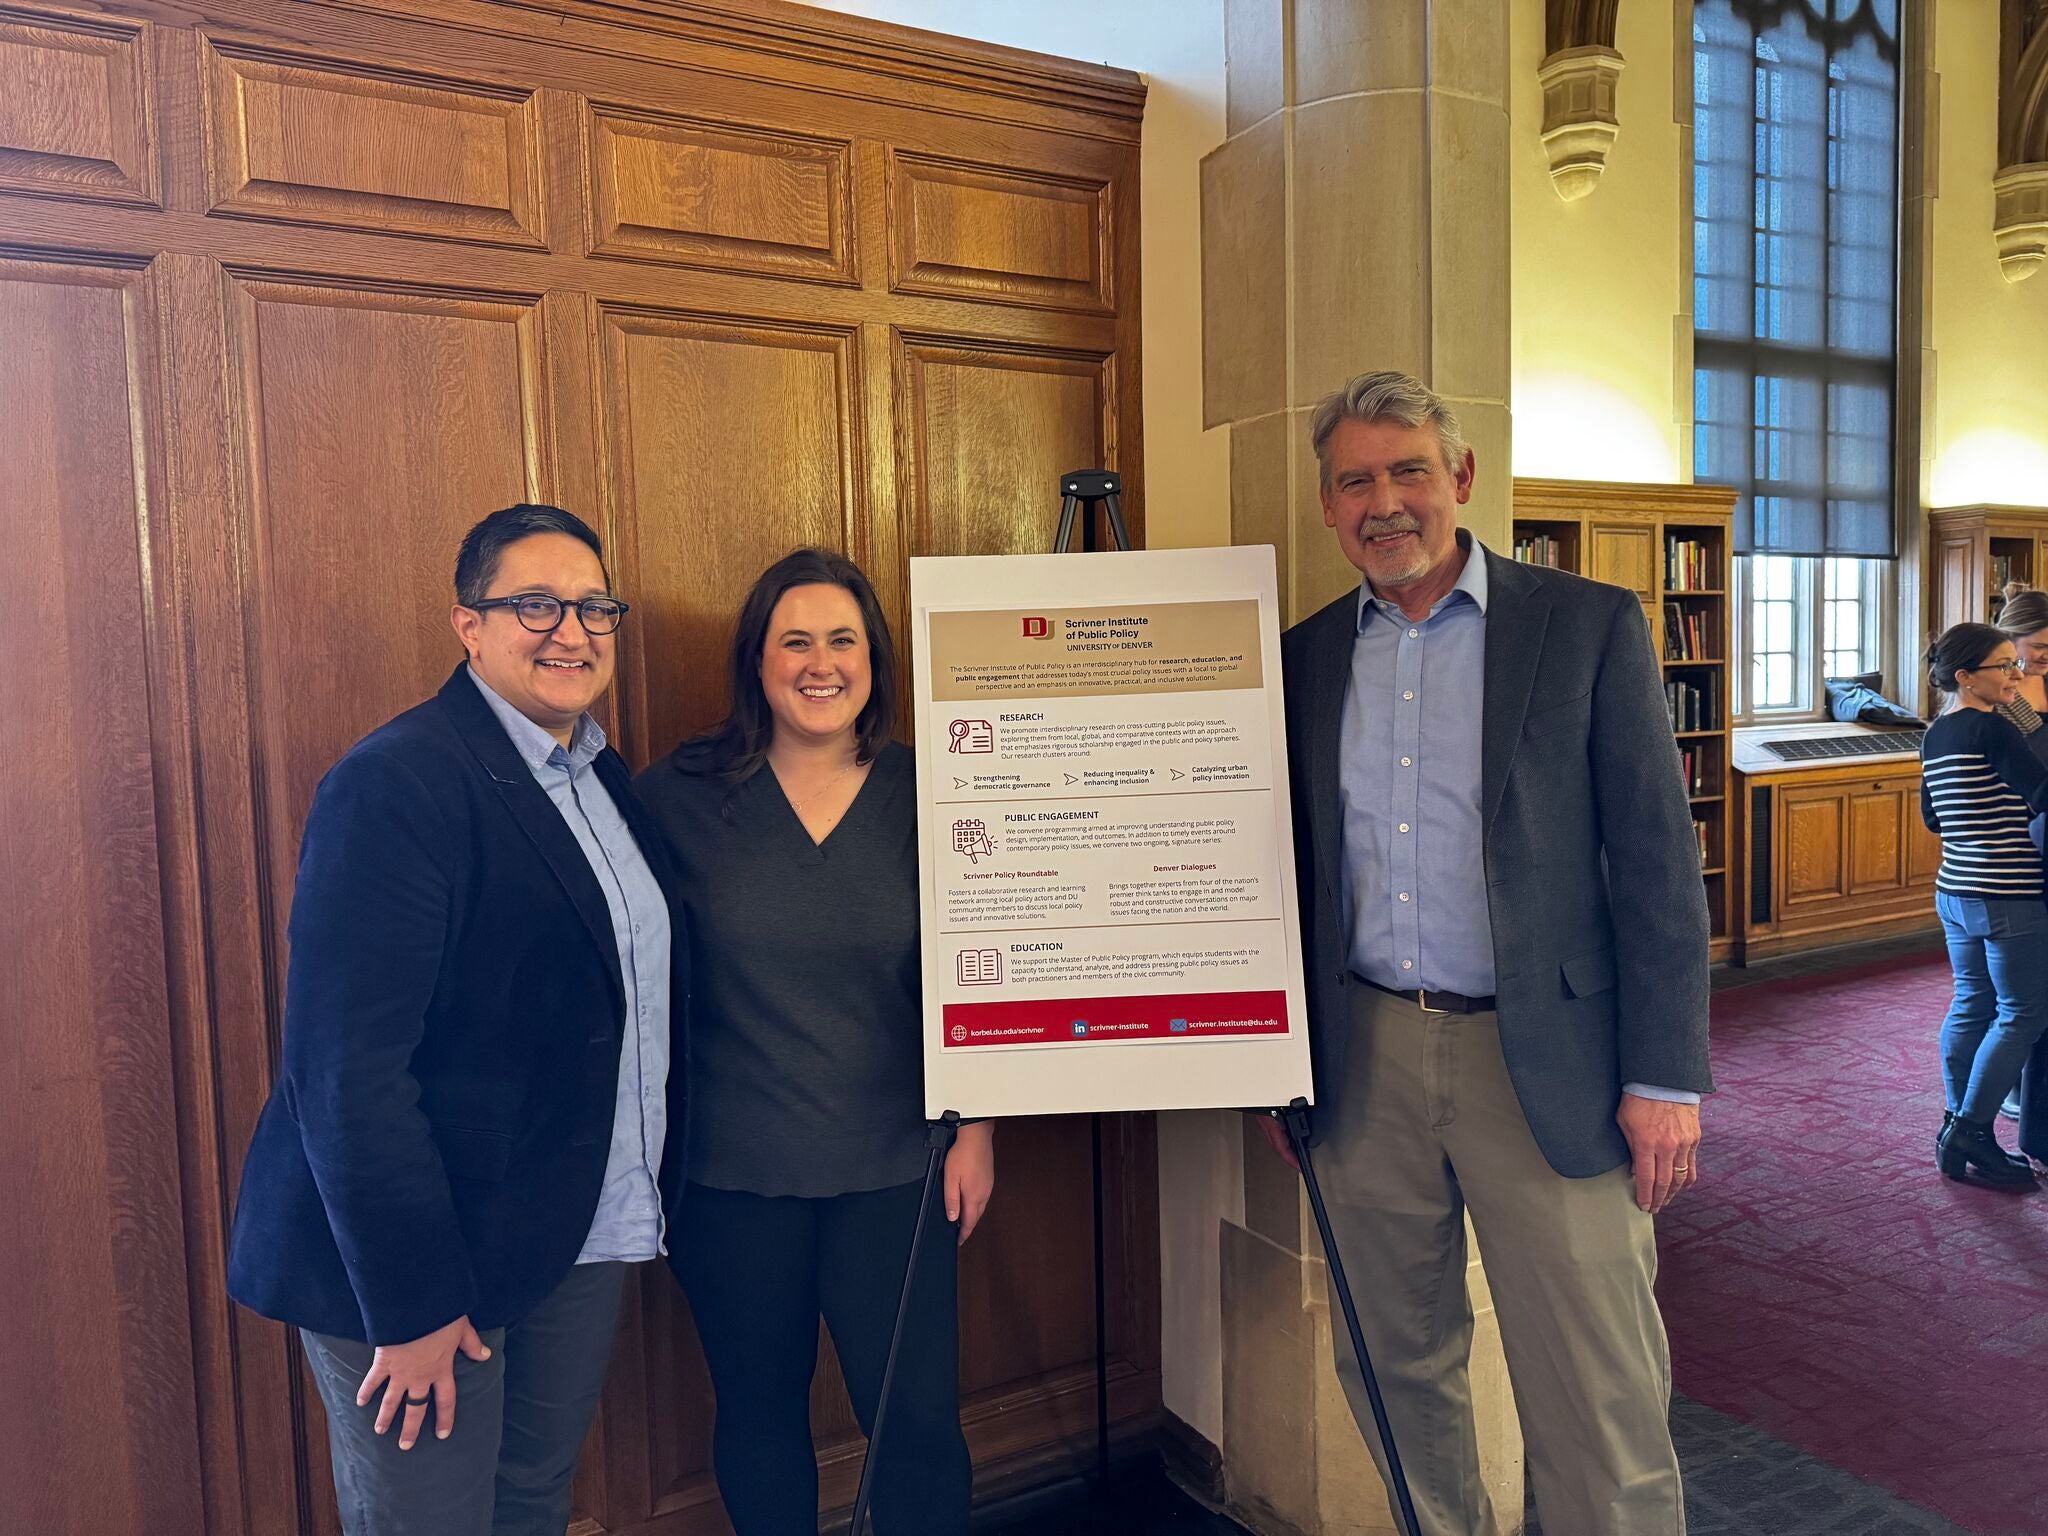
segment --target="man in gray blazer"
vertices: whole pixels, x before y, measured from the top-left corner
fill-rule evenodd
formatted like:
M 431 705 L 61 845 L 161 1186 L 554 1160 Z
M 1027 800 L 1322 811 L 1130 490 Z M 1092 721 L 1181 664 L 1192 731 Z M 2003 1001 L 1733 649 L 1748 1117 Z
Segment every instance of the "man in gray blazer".
M 1687 801 L 1644 613 L 1626 590 L 1495 556 L 1456 526 L 1476 469 L 1453 413 L 1415 379 L 1367 373 L 1321 403 L 1312 424 L 1325 520 L 1364 583 L 1286 633 L 1283 651 L 1321 1178 L 1424 1532 L 1462 1536 L 1499 1529 L 1480 1475 L 1467 1368 L 1474 1319 L 1465 1287 L 1467 1213 L 1482 1248 L 1545 1528 L 1576 1536 L 1675 1536 L 1685 1528 L 1679 1473 L 1668 1432 L 1669 1356 L 1655 1297 L 1652 1214 L 1698 1178 L 1699 1096 L 1708 1089 L 1708 917 Z M 1376 1457 L 1377 1442 L 1347 1341 L 1338 1344 L 1338 1370 Z

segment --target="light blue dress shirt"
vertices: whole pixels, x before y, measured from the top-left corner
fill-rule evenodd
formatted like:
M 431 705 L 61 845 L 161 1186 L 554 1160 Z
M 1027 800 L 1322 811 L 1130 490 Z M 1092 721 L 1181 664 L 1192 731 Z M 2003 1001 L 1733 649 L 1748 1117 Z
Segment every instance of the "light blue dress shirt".
M 611 1143 L 597 1210 L 577 1263 L 647 1260 L 665 1252 L 665 1221 L 657 1182 L 666 1133 L 666 1083 L 670 1060 L 670 924 L 666 900 L 634 837 L 592 765 L 607 743 L 601 727 L 587 713 L 578 720 L 569 750 L 491 689 L 471 668 L 469 674 L 519 754 L 571 830 L 605 896 L 614 929 L 625 999 L 625 1025 Z
M 1468 556 L 1454 586 L 1418 621 L 1361 583 L 1351 669 L 1340 721 L 1340 802 L 1345 922 L 1351 937 L 1349 964 L 1353 972 L 1382 987 L 1487 996 L 1496 990 L 1481 809 L 1487 583 L 1485 551 L 1463 530 L 1456 537 Z M 1642 1097 L 1697 1104 L 1698 1094 L 1631 1083 L 1624 1090 Z

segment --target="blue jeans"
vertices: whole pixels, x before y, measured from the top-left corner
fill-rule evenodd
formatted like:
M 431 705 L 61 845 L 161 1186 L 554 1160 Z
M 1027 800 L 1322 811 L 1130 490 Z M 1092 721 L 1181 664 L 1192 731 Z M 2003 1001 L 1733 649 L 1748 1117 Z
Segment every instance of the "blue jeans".
M 1980 899 L 1937 892 L 1936 907 L 1945 931 L 1954 977 L 1954 996 L 1940 1035 L 1947 1105 L 1958 1116 L 1988 1123 L 2017 1082 L 2030 1051 L 2048 1026 L 2048 906 L 2038 899 Z

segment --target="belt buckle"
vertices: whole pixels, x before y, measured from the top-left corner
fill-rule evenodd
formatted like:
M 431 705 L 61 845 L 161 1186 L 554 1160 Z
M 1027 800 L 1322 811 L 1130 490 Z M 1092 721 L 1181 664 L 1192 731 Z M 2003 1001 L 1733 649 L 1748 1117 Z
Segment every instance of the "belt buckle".
M 1427 990 L 1418 988 L 1416 996 L 1419 1009 L 1426 1014 L 1449 1015 L 1453 1010 L 1446 1008 L 1431 1007 L 1427 1001 Z

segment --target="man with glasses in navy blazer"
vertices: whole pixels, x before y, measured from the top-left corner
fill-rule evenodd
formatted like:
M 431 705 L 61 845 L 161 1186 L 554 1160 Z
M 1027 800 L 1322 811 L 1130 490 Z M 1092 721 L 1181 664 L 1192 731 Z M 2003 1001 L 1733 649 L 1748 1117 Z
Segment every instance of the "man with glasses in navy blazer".
M 322 780 L 305 828 L 292 909 L 282 1064 L 246 1160 L 230 1255 L 229 1291 L 256 1312 L 297 1326 L 327 1412 L 334 1473 L 347 1536 L 562 1536 L 577 1455 L 603 1388 L 626 1266 L 665 1253 L 681 1166 L 664 1152 L 682 1143 L 687 938 L 662 837 L 634 798 L 627 769 L 589 712 L 610 685 L 623 603 L 612 596 L 597 535 L 562 509 L 522 504 L 489 515 L 468 532 L 457 558 L 452 626 L 467 655 L 438 693 L 354 745 Z

